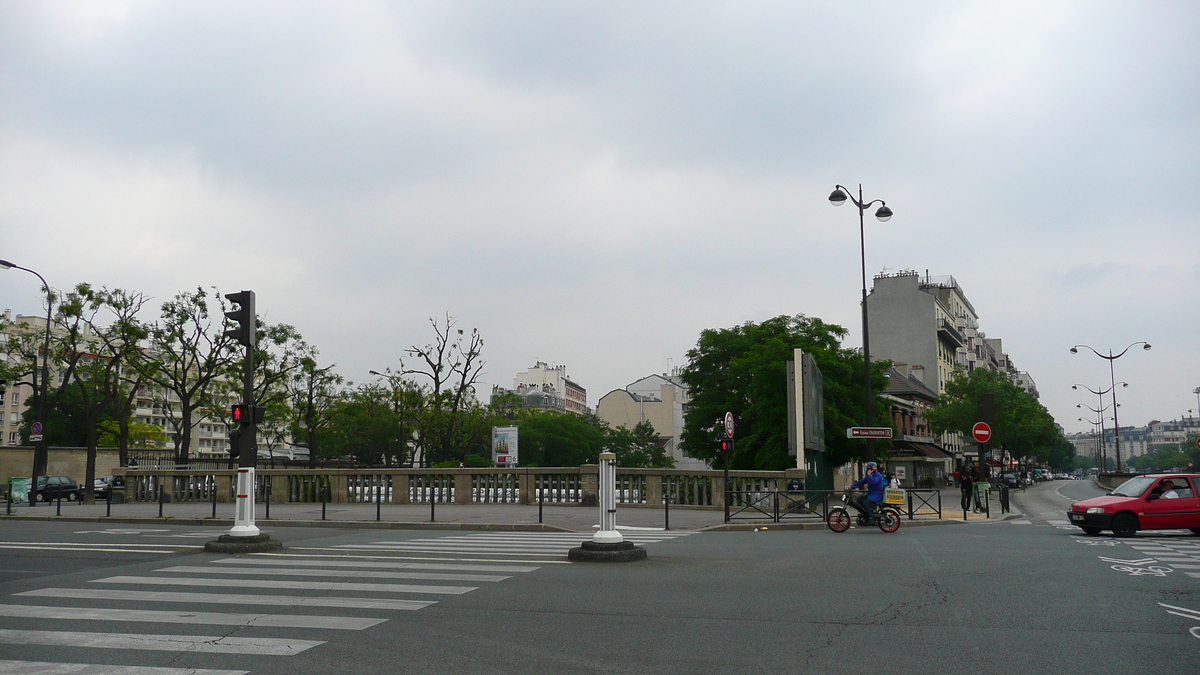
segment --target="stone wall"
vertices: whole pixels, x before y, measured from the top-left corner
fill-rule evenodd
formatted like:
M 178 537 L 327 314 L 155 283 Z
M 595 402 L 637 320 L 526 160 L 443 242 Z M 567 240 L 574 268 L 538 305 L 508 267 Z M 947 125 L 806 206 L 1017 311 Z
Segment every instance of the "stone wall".
M 86 448 L 67 448 L 51 447 L 48 451 L 48 468 L 47 475 L 64 475 L 82 484 L 85 478 L 87 453 Z M 8 477 L 31 477 L 33 461 L 33 447 L 1 446 L 0 451 L 0 485 L 7 486 Z M 112 475 L 113 469 L 119 467 L 118 449 L 114 448 L 102 448 L 97 451 L 95 477 Z

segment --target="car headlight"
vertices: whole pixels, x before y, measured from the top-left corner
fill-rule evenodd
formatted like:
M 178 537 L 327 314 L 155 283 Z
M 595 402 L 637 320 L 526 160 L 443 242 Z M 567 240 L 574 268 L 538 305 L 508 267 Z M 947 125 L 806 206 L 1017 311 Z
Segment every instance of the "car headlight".
M 1105 509 L 1102 507 L 1091 507 L 1086 510 L 1086 513 L 1091 514 L 1101 514 L 1105 513 Z

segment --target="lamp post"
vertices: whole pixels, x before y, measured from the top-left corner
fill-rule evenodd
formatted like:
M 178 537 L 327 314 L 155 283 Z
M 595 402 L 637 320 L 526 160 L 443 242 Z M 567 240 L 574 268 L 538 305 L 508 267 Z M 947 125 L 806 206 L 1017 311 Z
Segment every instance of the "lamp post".
M 1083 347 L 1091 351 L 1099 357 L 1108 360 L 1110 367 L 1110 382 L 1113 393 L 1114 427 L 1116 431 L 1115 436 L 1115 447 L 1116 471 L 1121 472 L 1120 436 L 1115 391 L 1116 382 L 1113 362 L 1125 354 L 1132 347 L 1139 344 L 1143 345 L 1143 350 L 1151 350 L 1151 345 L 1146 341 L 1137 341 L 1129 345 L 1119 353 L 1114 355 L 1110 348 L 1108 355 L 1102 354 L 1090 346 L 1082 344 L 1073 346 L 1069 351 L 1073 354 L 1078 354 L 1078 347 Z
M 1098 445 L 1100 454 L 1105 458 L 1104 466 L 1104 470 L 1107 470 L 1105 437 L 1102 414 L 1110 408 L 1102 405 L 1101 400 L 1101 407 L 1098 409 L 1077 403 L 1077 408 L 1086 408 L 1098 415 L 1098 422 L 1092 423 L 1099 425 L 1099 436 Z
M 50 288 L 44 278 L 36 271 L 17 265 L 6 260 L 0 260 L 0 269 L 18 269 L 32 273 L 42 282 L 47 298 L 47 307 L 41 379 L 41 387 L 39 391 L 36 357 L 32 371 L 32 382 L 37 401 L 36 421 L 44 425 L 46 416 L 49 386 L 48 362 L 52 315 L 52 296 Z M 31 507 L 36 505 L 37 478 L 45 474 L 48 460 L 48 446 L 43 429 L 42 439 L 35 442 L 31 482 L 29 486 L 29 503 Z
M 1097 444 L 1095 454 L 1097 469 L 1099 472 L 1101 464 L 1100 438 L 1097 436 Z M 1093 434 L 1097 435 L 1097 425 L 1103 424 L 1100 422 L 1079 417 L 1078 420 L 1093 425 Z
M 860 252 L 862 275 L 862 300 L 861 305 L 863 329 L 864 383 L 864 408 L 865 426 L 872 426 L 872 397 L 868 320 L 865 255 L 865 235 L 864 214 L 866 209 L 877 202 L 881 205 L 876 211 L 874 216 L 883 223 L 892 217 L 893 213 L 883 200 L 864 201 L 860 183 L 856 200 L 849 190 L 838 184 L 830 195 L 828 200 L 835 206 L 840 206 L 850 199 L 858 209 L 860 220 Z M 866 452 L 868 461 L 875 461 L 874 439 L 866 438 Z

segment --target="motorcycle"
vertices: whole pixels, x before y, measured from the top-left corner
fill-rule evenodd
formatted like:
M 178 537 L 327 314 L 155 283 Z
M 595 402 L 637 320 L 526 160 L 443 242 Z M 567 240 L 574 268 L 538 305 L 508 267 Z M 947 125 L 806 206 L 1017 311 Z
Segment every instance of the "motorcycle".
M 849 508 L 853 508 L 857 513 L 854 520 L 861 528 L 876 524 L 882 532 L 892 533 L 899 529 L 901 522 L 901 515 L 898 509 L 891 506 L 881 504 L 874 512 L 869 513 L 862 508 L 857 501 L 851 498 L 852 491 L 848 490 L 841 496 L 842 504 L 831 507 L 826 518 L 827 525 L 833 532 L 842 533 L 849 529 L 851 524 L 851 516 Z

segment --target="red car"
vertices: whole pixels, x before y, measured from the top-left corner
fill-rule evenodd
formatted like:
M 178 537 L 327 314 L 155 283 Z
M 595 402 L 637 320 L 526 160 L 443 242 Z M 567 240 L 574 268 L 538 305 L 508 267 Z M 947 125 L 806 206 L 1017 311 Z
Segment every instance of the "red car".
M 1067 514 L 1071 524 L 1078 526 L 1087 534 L 1098 534 L 1103 530 L 1111 530 L 1116 537 L 1130 537 L 1140 530 L 1187 529 L 1194 534 L 1200 534 L 1200 474 L 1156 474 L 1135 477 L 1127 481 L 1106 495 L 1074 503 Z

